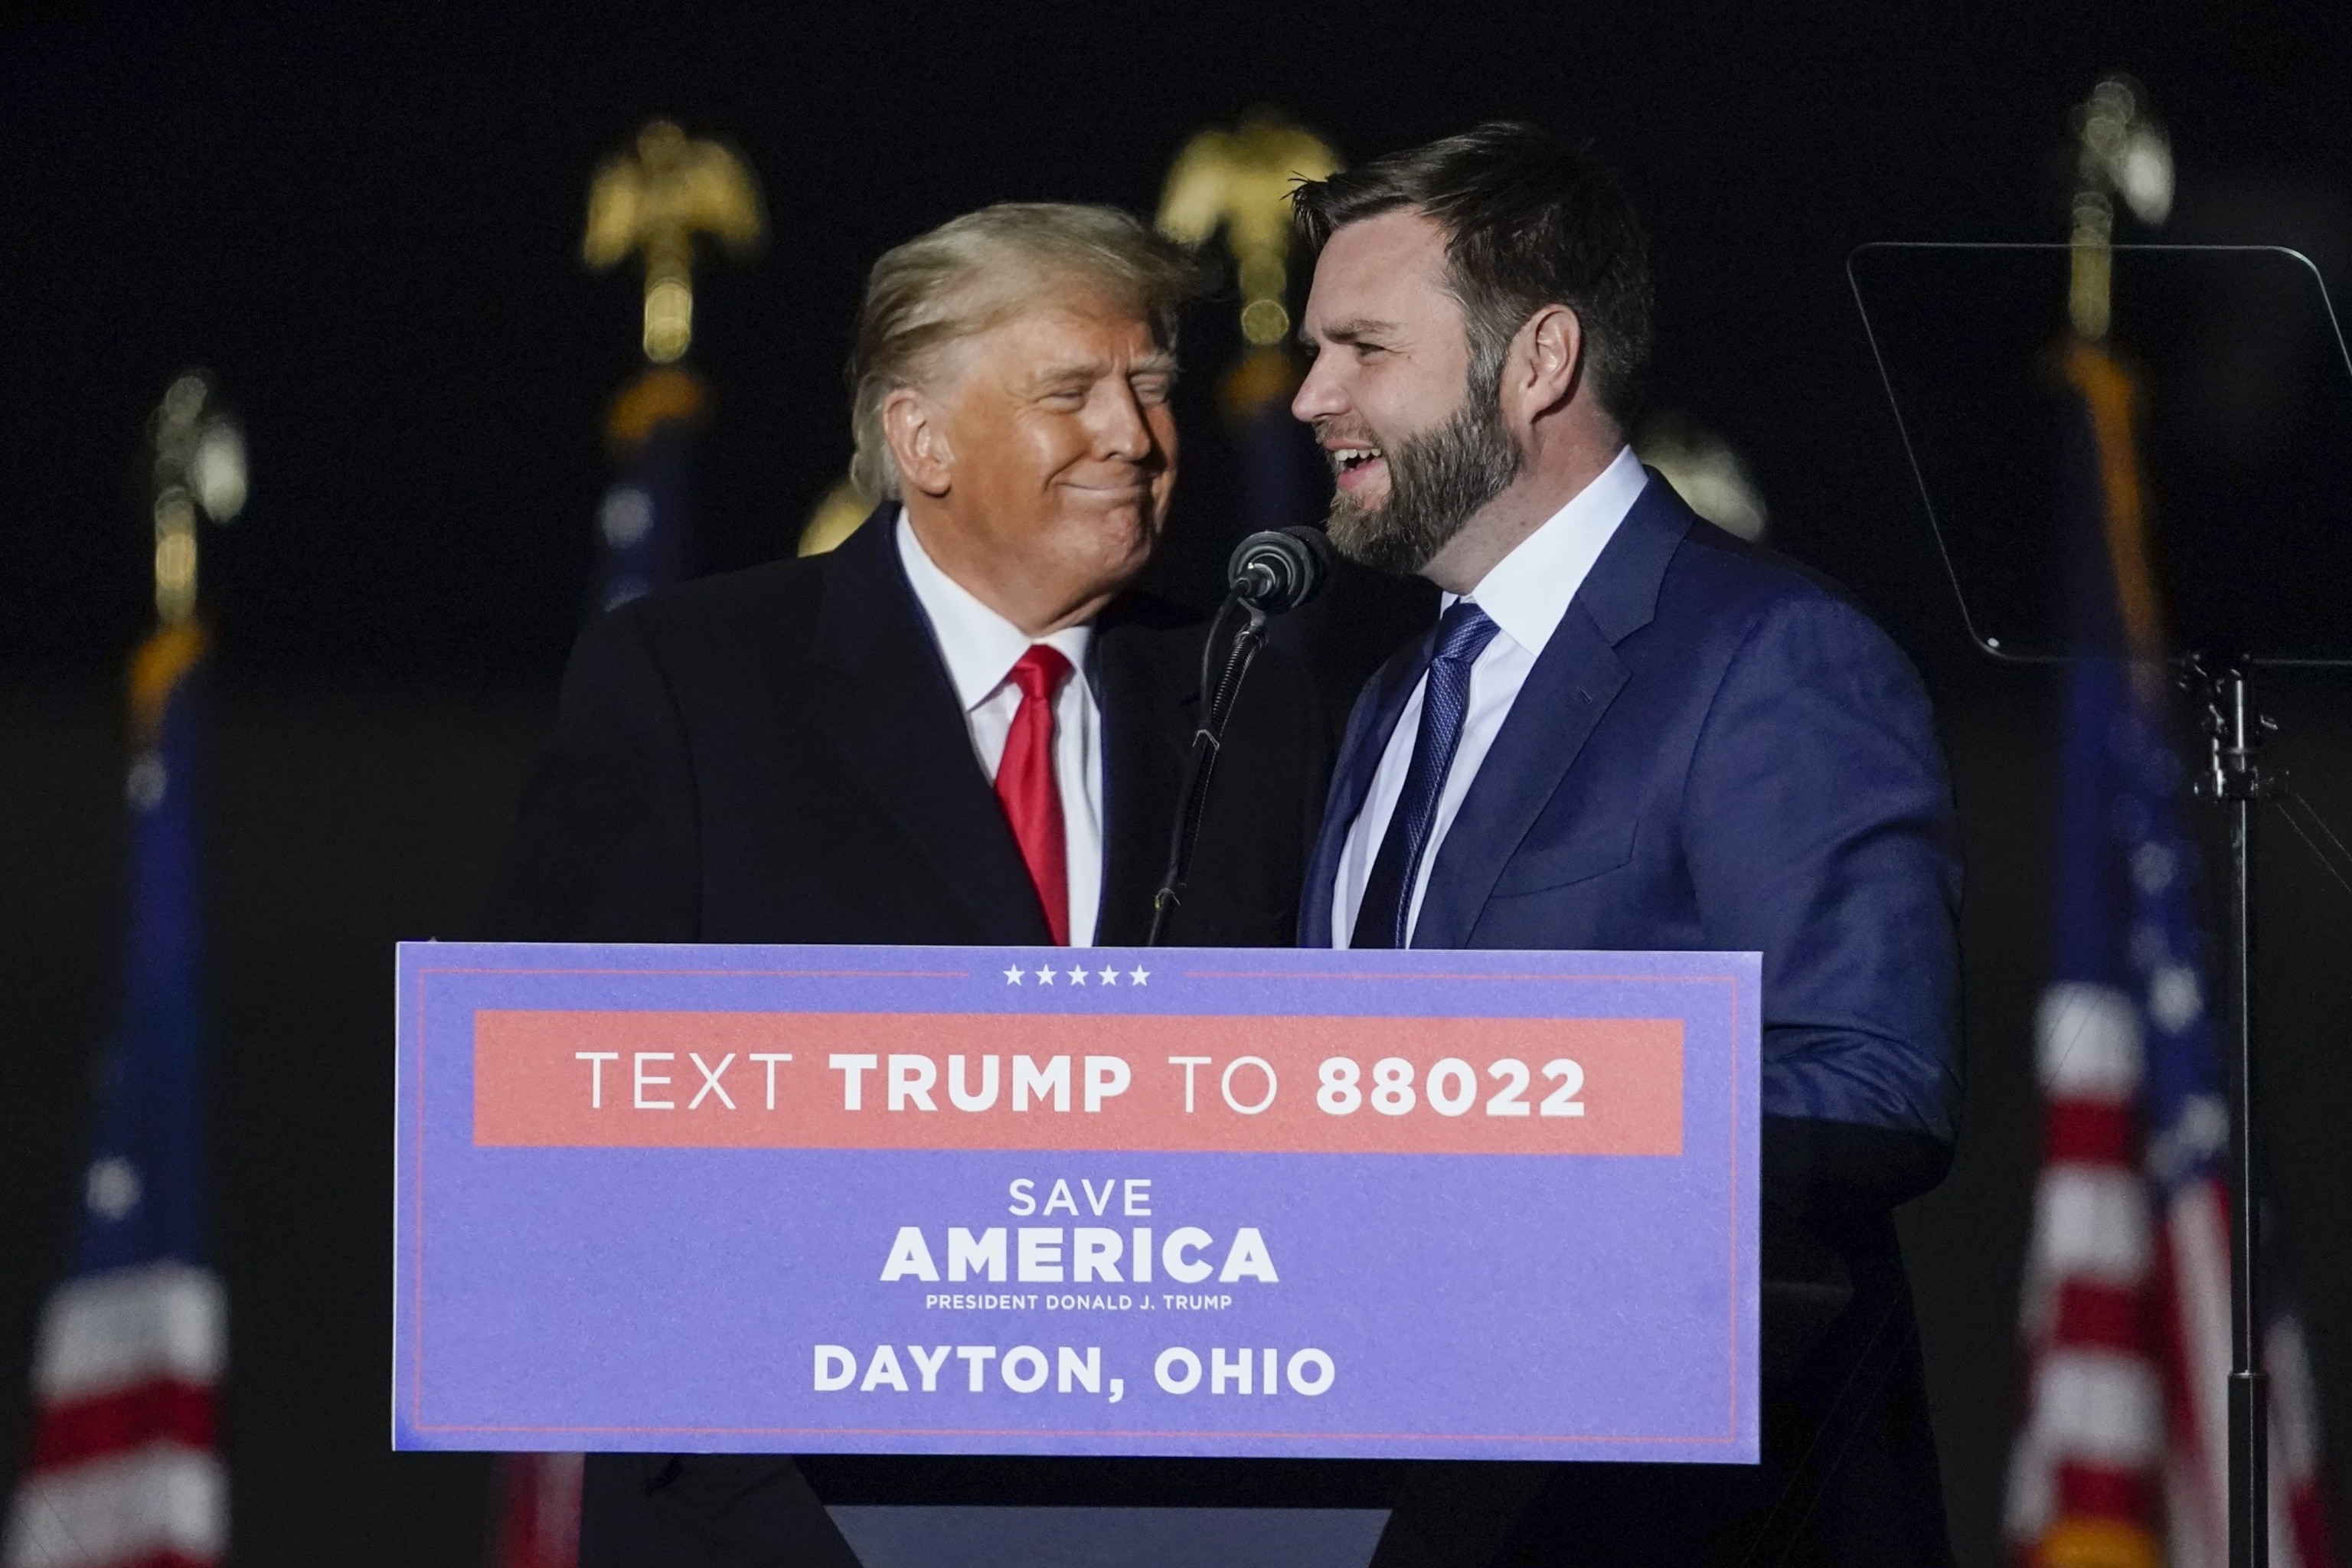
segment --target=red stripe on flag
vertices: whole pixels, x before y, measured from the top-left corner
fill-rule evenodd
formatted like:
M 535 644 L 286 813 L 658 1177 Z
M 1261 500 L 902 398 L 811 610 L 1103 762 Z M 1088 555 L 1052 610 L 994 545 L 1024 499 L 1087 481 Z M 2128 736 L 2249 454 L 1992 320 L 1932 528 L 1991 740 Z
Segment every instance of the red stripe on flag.
M 2333 1568 L 2336 1559 L 2325 1502 L 2314 1480 L 2301 1479 L 2291 1486 L 2288 1499 L 2291 1525 L 2300 1563 L 2306 1568 Z
M 583 1456 L 575 1453 L 539 1454 L 506 1454 L 499 1474 L 502 1499 L 498 1547 L 492 1568 L 577 1568 Z
M 2162 1352 L 2158 1359 L 2166 1393 L 2170 1470 L 2177 1483 L 2169 1532 L 2188 1561 L 2192 1553 L 2215 1556 L 2225 1550 L 2227 1521 L 2225 1481 L 2226 1418 L 2221 1394 L 2229 1370 L 2226 1196 L 2216 1180 L 2200 1177 L 2179 1194 L 2156 1230 L 2155 1314 Z
M 166 1438 L 197 1450 L 213 1448 L 215 1436 L 215 1399 L 211 1387 L 163 1380 L 138 1385 L 108 1395 L 47 1406 L 39 1413 L 32 1467 L 37 1470 L 58 1468 L 141 1447 Z
M 2076 1461 L 2062 1461 L 2057 1468 L 2058 1518 L 2096 1517 L 2143 1523 L 2150 1523 L 2157 1518 L 2155 1479 L 2147 1470 L 2121 1468 Z
M 2054 1100 L 2048 1104 L 2045 1126 L 2048 1161 L 2052 1163 L 2087 1163 L 2134 1165 L 2136 1139 L 2133 1112 L 2127 1105 L 2079 1100 Z
M 2146 1357 L 2151 1349 L 2144 1297 L 2137 1288 L 2126 1289 L 2080 1279 L 2068 1279 L 2059 1286 L 2052 1343 L 2079 1347 L 2100 1348 Z

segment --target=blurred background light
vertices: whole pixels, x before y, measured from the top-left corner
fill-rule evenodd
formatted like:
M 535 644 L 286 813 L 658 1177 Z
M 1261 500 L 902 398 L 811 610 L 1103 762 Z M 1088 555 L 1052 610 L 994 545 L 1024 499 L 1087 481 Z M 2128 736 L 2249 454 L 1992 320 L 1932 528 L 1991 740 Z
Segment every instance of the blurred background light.
M 1665 410 L 1647 416 L 1639 427 L 1633 444 L 1638 458 L 1663 476 L 1694 511 L 1734 535 L 1753 542 L 1764 539 L 1769 515 L 1762 493 L 1746 462 L 1726 438 L 1685 415 Z

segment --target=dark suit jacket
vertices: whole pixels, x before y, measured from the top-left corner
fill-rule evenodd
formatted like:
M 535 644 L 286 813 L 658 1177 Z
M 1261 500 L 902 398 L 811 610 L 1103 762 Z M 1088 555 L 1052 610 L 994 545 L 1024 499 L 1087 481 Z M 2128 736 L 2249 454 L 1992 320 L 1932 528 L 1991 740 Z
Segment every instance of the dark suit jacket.
M 1600 1563 L 1758 1560 L 1916 1563 L 1944 1556 L 1942 1513 L 1909 1305 L 1888 1211 L 1941 1179 L 1957 1130 L 1961 1088 L 1956 928 L 1959 879 L 1950 795 L 1928 701 L 1909 664 L 1870 617 L 1821 579 L 1699 521 L 1654 474 L 1565 612 L 1439 847 L 1412 939 L 1415 947 L 1760 951 L 1763 956 L 1765 1462 L 1760 1468 L 1565 1467 L 1521 1533 L 1520 1551 L 1573 1534 Z M 1352 714 L 1302 906 L 1302 942 L 1328 946 L 1337 861 L 1399 715 L 1430 658 L 1426 638 L 1401 651 L 1371 681 Z M 1637 1517 L 1639 1528 L 1612 1556 L 1596 1534 Z
M 887 507 L 833 553 L 702 580 L 632 603 L 591 625 L 572 655 L 554 734 L 525 795 L 485 933 L 490 940 L 685 942 L 1046 944 L 1045 916 L 896 550 Z M 1186 945 L 1289 945 L 1301 877 L 1328 777 L 1325 729 L 1308 683 L 1279 652 L 1263 656 L 1234 710 L 1183 903 L 1166 940 Z M 1167 606 L 1130 597 L 1101 616 L 1088 658 L 1102 715 L 1105 867 L 1097 942 L 1133 945 L 1145 940 L 1197 710 L 1203 626 Z M 803 1477 L 790 1461 L 595 1458 L 588 1469 L 583 1563 L 736 1563 L 845 1561 Z M 967 1490 L 1035 1484 L 1036 1461 L 1013 1461 Z M 889 1495 L 892 1478 L 868 1462 L 859 1472 L 868 1491 Z M 926 1472 L 953 1491 L 955 1460 Z
M 973 749 L 943 661 L 898 559 L 888 513 L 877 513 L 835 552 L 697 581 L 635 602 L 598 620 L 581 636 L 565 678 L 555 733 L 525 795 L 488 924 L 498 937 L 543 941 L 1000 944 L 1051 941 L 1015 841 Z M 1287 945 L 1327 773 L 1316 700 L 1296 667 L 1274 652 L 1261 658 L 1235 711 L 1196 854 L 1191 896 L 1171 921 L 1171 945 Z M 1164 604 L 1129 597 L 1099 618 L 1087 669 L 1102 711 L 1105 867 L 1098 943 L 1142 942 L 1164 862 L 1184 756 L 1196 723 L 1202 623 Z

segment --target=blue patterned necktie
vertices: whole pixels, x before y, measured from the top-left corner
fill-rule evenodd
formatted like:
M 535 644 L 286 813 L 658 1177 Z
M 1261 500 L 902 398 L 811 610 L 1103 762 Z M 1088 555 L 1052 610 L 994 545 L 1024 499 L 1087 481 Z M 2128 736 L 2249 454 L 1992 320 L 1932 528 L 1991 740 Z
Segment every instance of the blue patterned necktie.
M 1466 716 L 1472 666 L 1499 628 L 1476 605 L 1464 598 L 1445 612 L 1435 632 L 1435 650 L 1427 671 L 1420 723 L 1406 778 L 1369 876 L 1349 942 L 1355 948 L 1401 948 L 1409 945 L 1407 921 L 1419 869 L 1425 856 L 1439 802 Z

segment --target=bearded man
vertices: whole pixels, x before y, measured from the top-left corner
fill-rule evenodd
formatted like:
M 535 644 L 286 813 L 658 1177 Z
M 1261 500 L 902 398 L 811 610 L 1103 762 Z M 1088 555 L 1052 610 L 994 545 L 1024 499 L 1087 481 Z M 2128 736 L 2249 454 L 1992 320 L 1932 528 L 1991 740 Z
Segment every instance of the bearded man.
M 1526 125 L 1492 124 L 1301 187 L 1297 217 L 1318 258 L 1302 334 L 1318 357 L 1292 407 L 1314 426 L 1337 476 L 1328 531 L 1352 559 L 1433 581 L 1445 595 L 1442 620 L 1374 676 L 1350 718 L 1303 900 L 1302 942 L 1361 947 L 1760 951 L 1763 960 L 1763 1457 L 1760 1465 L 1427 1466 L 1410 1472 L 1377 1563 L 1930 1563 L 1949 1559 L 1911 1307 L 1889 1211 L 1941 1180 L 1956 1134 L 1961 1089 L 1956 941 L 1958 872 L 1950 795 L 1927 700 L 1911 667 L 1877 626 L 1834 586 L 1698 519 L 1625 445 L 1651 336 L 1643 231 L 1622 192 L 1591 159 Z
M 1128 215 L 1100 206 L 1003 205 L 956 219 L 887 253 L 872 268 L 851 363 L 856 477 L 884 502 L 835 552 L 694 582 L 632 603 L 591 625 L 572 655 L 552 742 L 526 793 L 486 935 L 494 940 L 731 943 L 1140 944 L 1148 931 L 1200 700 L 1202 625 L 1127 591 L 1161 540 L 1176 472 L 1174 321 L 1195 275 L 1189 257 Z M 1287 946 L 1327 771 L 1321 717 L 1300 671 L 1274 652 L 1239 700 L 1171 943 Z M 799 1466 L 786 1458 L 593 1455 L 586 1465 L 583 1568 L 855 1563 Z M 1152 1495 L 1152 1471 L 1030 1460 L 835 1461 L 839 1492 L 976 1500 L 1122 1501 Z

